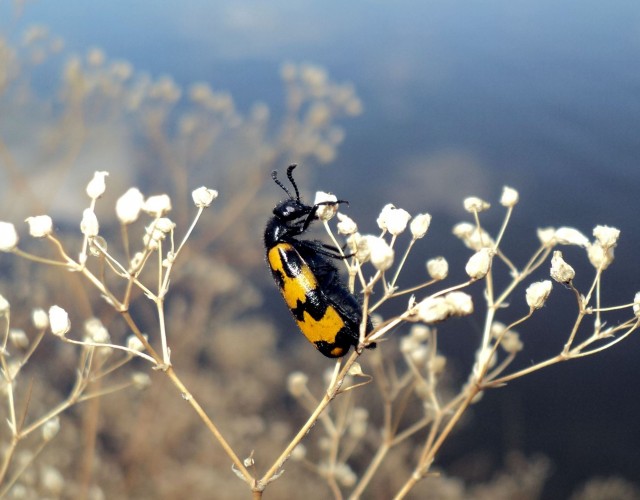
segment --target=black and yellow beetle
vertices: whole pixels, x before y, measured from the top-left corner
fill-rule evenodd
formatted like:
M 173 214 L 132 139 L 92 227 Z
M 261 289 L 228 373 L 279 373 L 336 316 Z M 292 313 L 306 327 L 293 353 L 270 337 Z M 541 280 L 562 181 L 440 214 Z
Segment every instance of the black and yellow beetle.
M 316 240 L 298 239 L 314 220 L 318 220 L 317 213 L 318 207 L 330 203 L 322 203 L 311 206 L 301 203 L 299 192 L 292 173 L 296 165 L 290 165 L 287 170 L 287 176 L 295 191 L 295 196 L 278 180 L 276 171 L 272 172 L 273 181 L 286 192 L 289 198 L 279 203 L 273 210 L 273 216 L 266 225 L 264 236 L 267 263 L 286 303 L 303 334 L 325 356 L 335 358 L 344 356 L 352 346 L 358 346 L 360 325 L 362 321 L 362 308 L 358 300 L 347 288 L 340 278 L 337 268 L 330 259 L 345 259 L 338 249 Z M 366 334 L 373 329 L 370 319 L 367 319 Z M 376 347 L 372 342 L 367 348 Z M 346 203 L 341 200 L 334 203 Z

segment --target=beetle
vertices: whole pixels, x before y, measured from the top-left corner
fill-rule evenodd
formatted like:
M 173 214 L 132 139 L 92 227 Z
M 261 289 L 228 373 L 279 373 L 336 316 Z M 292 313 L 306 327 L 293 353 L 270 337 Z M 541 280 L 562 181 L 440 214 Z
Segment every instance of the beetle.
M 360 326 L 362 322 L 362 306 L 356 297 L 348 290 L 332 260 L 349 258 L 336 248 L 320 241 L 301 238 L 312 223 L 318 219 L 317 210 L 321 205 L 348 203 L 343 200 L 332 202 L 323 202 L 310 206 L 301 202 L 298 188 L 293 176 L 295 164 L 288 167 L 287 176 L 295 192 L 295 197 L 277 177 L 277 171 L 272 172 L 273 181 L 286 192 L 289 198 L 277 204 L 273 210 L 273 215 L 266 225 L 264 236 L 267 263 L 278 287 L 298 326 L 307 339 L 325 356 L 335 358 L 344 356 L 352 346 L 358 347 Z M 365 333 L 371 332 L 373 328 L 371 320 L 367 318 Z M 367 348 L 374 348 L 376 343 L 370 343 Z

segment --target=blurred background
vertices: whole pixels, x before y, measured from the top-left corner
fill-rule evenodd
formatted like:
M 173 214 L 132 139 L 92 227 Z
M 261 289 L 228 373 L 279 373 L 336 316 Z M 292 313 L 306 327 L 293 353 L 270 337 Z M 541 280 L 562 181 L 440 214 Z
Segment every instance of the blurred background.
M 94 170 L 108 170 L 112 201 L 133 184 L 147 193 L 170 191 L 178 222 L 189 220 L 185 201 L 191 188 L 203 184 L 220 190 L 220 205 L 199 230 L 185 275 L 190 280 L 211 273 L 216 288 L 202 305 L 201 333 L 218 336 L 208 355 L 198 348 L 198 336 L 184 341 L 201 367 L 193 378 L 202 392 L 227 383 L 246 365 L 229 361 L 229 352 L 244 348 L 239 338 L 254 342 L 268 321 L 272 325 L 254 359 L 260 373 L 271 370 L 275 392 L 288 372 L 295 369 L 322 370 L 328 366 L 300 337 L 290 341 L 293 328 L 264 268 L 261 229 L 282 192 L 270 182 L 269 172 L 294 161 L 306 200 L 317 188 L 350 200 L 349 212 L 366 232 L 376 232 L 375 217 L 382 206 L 391 202 L 413 213 L 428 212 L 435 216 L 428 237 L 416 248 L 406 276 L 422 272 L 425 259 L 445 254 L 452 268 L 462 269 L 469 254 L 450 233 L 452 225 L 467 218 L 461 203 L 464 197 L 477 194 L 496 206 L 487 216 L 487 227 L 495 231 L 502 217 L 497 203 L 503 184 L 517 188 L 521 198 L 503 249 L 521 266 L 537 245 L 536 227 L 571 225 L 589 236 L 595 224 L 613 225 L 622 231 L 614 265 L 604 275 L 604 304 L 629 303 L 640 288 L 640 196 L 640 4 L 634 0 L 362 1 L 220 1 L 156 2 L 148 0 L 89 3 L 77 0 L 14 2 L 0 0 L 0 179 L 2 219 L 16 222 L 42 211 L 55 215 L 58 226 L 75 228 L 82 207 L 84 186 Z M 635 338 L 591 358 L 553 367 L 485 395 L 462 430 L 444 447 L 439 463 L 448 474 L 482 482 L 502 467 L 510 451 L 547 457 L 551 465 L 541 498 L 567 498 L 592 477 L 616 476 L 636 482 L 640 466 L 639 341 Z M 541 317 L 520 328 L 526 366 L 560 350 L 575 312 L 568 293 L 557 286 Z M 441 347 L 461 374 L 472 358 L 482 321 L 457 323 Z M 581 251 L 566 250 L 565 257 L 578 270 L 577 285 L 586 287 L 593 277 Z M 103 442 L 106 451 L 140 464 L 121 431 L 120 442 L 113 436 Z M 176 315 L 197 300 L 177 283 Z M 239 404 L 255 405 L 246 411 L 260 413 L 265 408 L 247 395 Z M 144 498 L 130 477 L 126 491 L 133 498 Z M 162 440 L 172 441 L 170 423 Z M 281 409 L 294 412 L 285 400 Z

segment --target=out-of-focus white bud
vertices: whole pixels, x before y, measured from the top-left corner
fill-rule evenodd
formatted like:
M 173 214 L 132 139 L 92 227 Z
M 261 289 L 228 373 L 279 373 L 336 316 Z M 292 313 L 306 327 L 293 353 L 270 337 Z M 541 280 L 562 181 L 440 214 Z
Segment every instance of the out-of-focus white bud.
M 139 340 L 135 335 L 131 335 L 127 337 L 127 348 L 132 351 L 141 352 L 145 350 L 144 345 L 141 340 Z M 143 335 L 146 340 L 147 336 Z
M 199 208 L 206 208 L 210 206 L 213 201 L 218 197 L 218 192 L 215 190 L 207 188 L 203 186 L 192 191 L 192 198 L 196 207 Z
M 62 337 L 70 330 L 71 326 L 70 320 L 67 312 L 62 308 L 56 305 L 50 307 L 48 315 L 49 315 L 49 322 L 52 333 L 57 336 Z
M 554 251 L 553 256 L 551 260 L 551 267 L 550 274 L 553 279 L 558 282 L 564 284 L 569 284 L 573 280 L 575 276 L 575 272 L 573 268 L 564 260 L 561 251 Z
M 640 318 L 640 291 L 635 294 L 634 300 L 633 311 L 635 316 L 639 318 Z
M 501 346 L 507 353 L 512 354 L 522 351 L 523 345 L 518 333 L 513 331 L 507 331 L 503 336 L 501 342 Z
M 589 241 L 587 237 L 575 228 L 567 227 L 561 227 L 556 230 L 554 236 L 557 243 L 563 245 L 576 245 L 582 247 L 586 247 L 589 245 Z
M 83 211 L 83 215 L 80 226 L 81 231 L 85 236 L 90 237 L 96 237 L 99 233 L 99 225 L 98 220 L 92 208 L 88 208 Z
M 166 234 L 167 234 L 174 230 L 176 226 L 176 224 L 168 218 L 162 217 L 155 220 L 152 225 L 153 225 L 154 229 L 158 230 Z
M 60 429 L 60 421 L 58 416 L 54 416 L 45 422 L 42 427 L 42 436 L 45 441 L 49 441 L 56 436 Z
M 543 307 L 552 289 L 552 282 L 548 280 L 533 283 L 526 289 L 526 301 L 531 309 L 539 309 Z
M 427 271 L 430 277 L 435 280 L 442 280 L 446 278 L 448 274 L 448 264 L 447 260 L 443 257 L 439 256 L 431 259 L 427 261 L 426 265 Z
M 108 331 L 99 318 L 92 317 L 86 320 L 84 326 L 85 334 L 88 340 L 93 343 L 105 344 L 110 342 L 110 336 Z
M 32 322 L 35 328 L 43 330 L 49 327 L 49 317 L 46 311 L 40 308 L 37 308 L 32 311 L 31 319 L 32 317 Z
M 327 221 L 334 217 L 338 210 L 337 197 L 334 195 L 320 191 L 318 191 L 315 196 L 314 205 L 318 205 L 317 209 L 316 214 L 320 220 Z
M 287 379 L 287 384 L 288 390 L 291 395 L 295 397 L 300 397 L 306 390 L 308 380 L 308 376 L 302 372 L 297 371 L 290 374 Z
M 53 223 L 51 217 L 47 215 L 42 215 L 38 216 L 29 217 L 25 220 L 29 226 L 29 232 L 32 237 L 36 238 L 40 238 L 45 237 L 51 234 L 53 230 Z
M 130 188 L 116 201 L 116 214 L 121 224 L 126 225 L 133 223 L 137 220 L 144 204 L 144 197 L 138 188 Z
M 4 315 L 5 314 L 10 311 L 10 304 L 6 299 L 4 296 L 0 295 L 0 316 Z
M 369 245 L 368 238 L 356 232 L 347 238 L 347 245 L 351 252 L 355 254 L 356 259 L 361 263 L 367 262 L 370 258 L 370 250 Z
M 453 234 L 462 240 L 467 247 L 475 251 L 477 251 L 483 248 L 491 248 L 495 246 L 495 242 L 485 230 L 470 223 L 464 222 L 455 225 L 453 229 Z
M 171 201 L 168 195 L 164 194 L 151 196 L 145 201 L 142 207 L 143 211 L 148 214 L 155 217 L 160 217 L 171 210 Z
M 306 448 L 303 444 L 299 443 L 292 451 L 290 457 L 291 460 L 296 461 L 303 461 L 306 455 Z
M 143 390 L 147 388 L 151 385 L 151 379 L 147 373 L 141 372 L 137 372 L 132 375 L 131 380 L 135 388 L 139 390 Z
M 593 234 L 599 244 L 604 248 L 610 248 L 615 247 L 620 234 L 620 230 L 609 226 L 597 225 L 593 230 Z
M 97 199 L 104 194 L 106 189 L 105 178 L 110 174 L 105 171 L 95 171 L 92 180 L 88 184 L 86 190 L 87 195 L 93 200 Z
M 473 255 L 471 257 L 465 266 L 465 270 L 472 279 L 477 280 L 484 278 L 487 274 L 491 266 L 493 251 L 488 248 L 482 248 Z
M 348 235 L 354 234 L 358 231 L 357 224 L 349 217 L 339 212 L 338 211 L 337 216 L 339 221 L 337 225 L 337 229 L 339 234 Z
M 17 328 L 11 328 L 9 332 L 10 342 L 15 346 L 21 349 L 26 349 L 29 345 L 29 340 L 24 330 Z
M 410 230 L 414 239 L 419 239 L 425 236 L 430 226 L 432 218 L 430 214 L 426 213 L 424 214 L 418 214 L 411 220 L 410 225 Z
M 384 239 L 374 236 L 369 236 L 367 237 L 371 263 L 378 270 L 384 272 L 392 266 L 394 258 L 394 252 L 393 250 Z
M 513 207 L 518 203 L 519 199 L 519 195 L 518 191 L 508 186 L 504 186 L 503 189 L 500 201 L 501 205 L 508 207 Z
M 17 245 L 19 240 L 17 232 L 14 225 L 12 223 L 4 222 L 0 222 L 0 251 L 5 252 L 9 252 L 14 250 Z
M 478 197 L 473 196 L 466 198 L 463 202 L 464 208 L 467 212 L 474 213 L 479 213 L 489 209 L 490 208 L 490 204 Z

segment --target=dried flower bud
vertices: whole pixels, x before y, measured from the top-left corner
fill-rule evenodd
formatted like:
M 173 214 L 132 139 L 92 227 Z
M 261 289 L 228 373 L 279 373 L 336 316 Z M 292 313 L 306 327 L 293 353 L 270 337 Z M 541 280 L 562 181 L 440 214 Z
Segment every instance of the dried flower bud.
M 62 337 L 70 330 L 71 326 L 70 320 L 67 312 L 62 308 L 56 305 L 50 307 L 48 315 L 49 315 L 49 322 L 52 333 L 57 336 Z
M 372 264 L 376 270 L 384 272 L 392 266 L 394 258 L 394 252 L 384 239 L 373 236 L 367 237 L 370 254 L 370 259 Z
M 354 486 L 357 480 L 357 476 L 353 471 L 348 464 L 342 462 L 337 464 L 334 470 L 335 479 L 343 486 L 346 488 L 350 488 Z
M 483 248 L 491 248 L 495 246 L 495 242 L 485 230 L 470 223 L 464 222 L 455 225 L 453 229 L 453 234 L 462 240 L 467 247 L 475 251 L 477 251 Z
M 555 240 L 558 244 L 565 245 L 575 245 L 583 247 L 587 247 L 589 243 L 588 238 L 575 228 L 567 227 L 561 227 L 556 230 L 554 236 Z
M 142 209 L 146 213 L 155 217 L 160 217 L 171 210 L 171 201 L 168 195 L 164 194 L 159 195 L 155 195 L 148 198 L 144 203 Z
M 17 328 L 11 328 L 9 331 L 9 335 L 11 343 L 16 347 L 22 349 L 26 349 L 29 345 L 29 340 L 24 330 Z
M 424 237 L 429 229 L 432 218 L 430 214 L 426 213 L 424 214 L 417 214 L 411 221 L 410 226 L 410 230 L 414 239 L 419 239 Z
M 443 297 L 449 306 L 450 310 L 450 315 L 457 316 L 466 316 L 472 314 L 474 309 L 472 298 L 469 294 L 459 291 L 449 292 Z
M 440 256 L 431 259 L 427 261 L 426 265 L 427 271 L 430 277 L 434 280 L 442 280 L 446 278 L 448 274 L 448 263 L 445 258 Z
M 28 217 L 26 220 L 29 226 L 29 232 L 32 237 L 36 238 L 40 238 L 45 237 L 51 234 L 53 230 L 53 223 L 51 217 L 47 215 L 43 215 L 39 216 Z
M 164 217 L 160 217 L 155 220 L 152 225 L 155 229 L 160 231 L 163 233 L 167 234 L 174 230 L 177 225 L 168 218 Z
M 500 344 L 504 351 L 510 354 L 514 354 L 523 350 L 523 344 L 519 337 L 518 333 L 513 331 L 507 331 L 503 336 Z
M 396 209 L 393 204 L 388 204 L 383 207 L 376 221 L 379 228 L 386 232 L 387 229 L 387 220 L 391 215 L 391 211 Z
M 553 256 L 551 260 L 551 269 L 550 273 L 552 278 L 556 281 L 563 284 L 568 284 L 572 281 L 575 276 L 575 272 L 573 268 L 568 264 L 564 260 L 561 251 L 554 251 Z
M 410 328 L 409 336 L 419 342 L 426 342 L 430 338 L 431 334 L 431 330 L 428 326 L 424 325 L 414 325 Z
M 320 191 L 318 191 L 315 196 L 314 205 L 318 205 L 317 209 L 316 214 L 319 219 L 323 221 L 327 221 L 334 217 L 338 210 L 337 197 L 334 195 Z
M 472 279 L 477 280 L 484 278 L 487 274 L 491 266 L 493 251 L 488 248 L 482 248 L 473 255 L 471 257 L 465 266 L 465 270 Z
M 15 249 L 17 245 L 19 240 L 17 232 L 14 225 L 12 223 L 4 222 L 0 222 L 0 251 L 5 252 L 9 252 Z
M 49 466 L 45 466 L 41 468 L 40 481 L 44 490 L 52 496 L 58 498 L 62 497 L 66 484 L 65 479 L 61 472 L 56 468 Z
M 634 297 L 634 301 L 633 310 L 635 316 L 639 318 L 640 318 L 640 292 L 637 292 Z
M 291 460 L 296 461 L 303 461 L 306 455 L 306 448 L 303 444 L 299 443 L 292 451 L 290 457 Z
M 552 282 L 548 280 L 533 283 L 526 289 L 526 302 L 532 310 L 542 308 L 548 297 L 552 289 Z
M 364 236 L 359 233 L 354 233 L 347 238 L 347 245 L 351 252 L 355 254 L 356 259 L 361 263 L 367 262 L 370 258 L 370 250 L 369 246 L 368 237 Z
M 451 305 L 442 297 L 428 297 L 420 302 L 417 306 L 417 314 L 419 319 L 425 323 L 430 324 L 439 322 L 445 320 L 451 314 Z
M 473 196 L 466 198 L 463 202 L 464 208 L 467 212 L 474 213 L 479 213 L 484 211 L 490 208 L 490 204 L 483 200 L 478 197 Z
M 49 317 L 46 311 L 40 308 L 37 308 L 32 311 L 31 319 L 32 317 L 32 322 L 35 328 L 43 330 L 49 327 Z
M 519 200 L 519 193 L 514 189 L 504 185 L 500 201 L 501 205 L 511 208 L 517 204 Z
M 555 235 L 556 231 L 555 228 L 550 227 L 548 228 L 539 228 L 537 231 L 537 235 L 542 245 L 546 247 L 550 246 L 554 246 L 556 244 Z
M 287 385 L 289 393 L 295 397 L 299 397 L 303 395 L 306 390 L 308 379 L 307 375 L 299 371 L 297 371 L 290 374 L 287 379 Z
M 60 429 L 60 420 L 58 416 L 54 416 L 45 422 L 42 427 L 42 436 L 45 441 L 49 441 L 56 436 Z
M 593 235 L 601 246 L 605 248 L 610 248 L 615 247 L 620 234 L 620 230 L 609 226 L 597 225 L 593 230 Z
M 99 198 L 106 191 L 105 177 L 109 175 L 109 173 L 105 171 L 95 171 L 92 180 L 88 184 L 86 190 L 87 194 L 90 198 L 94 200 Z
M 337 229 L 339 234 L 348 235 L 354 234 L 358 231 L 357 224 L 349 217 L 339 212 L 338 211 L 337 216 L 339 221 L 337 225 Z
M 121 224 L 126 225 L 133 223 L 137 220 L 144 204 L 144 197 L 138 188 L 130 188 L 116 201 L 116 214 Z
M 92 208 L 88 208 L 83 211 L 83 215 L 80 226 L 81 231 L 85 236 L 90 237 L 94 237 L 98 235 L 99 231 L 99 225 L 98 220 Z
M 213 201 L 218 197 L 218 192 L 203 186 L 192 191 L 192 198 L 196 207 L 199 208 L 206 208 L 210 206 Z
M 593 244 L 587 246 L 587 253 L 590 263 L 597 269 L 605 270 L 613 262 L 614 258 L 614 251 L 613 247 L 603 247 L 597 241 Z
M 406 228 L 411 216 L 406 210 L 399 208 L 395 208 L 389 212 L 388 217 L 386 221 L 386 227 L 391 235 L 396 236 L 402 233 Z

